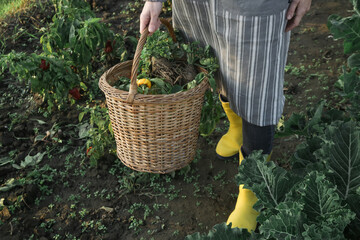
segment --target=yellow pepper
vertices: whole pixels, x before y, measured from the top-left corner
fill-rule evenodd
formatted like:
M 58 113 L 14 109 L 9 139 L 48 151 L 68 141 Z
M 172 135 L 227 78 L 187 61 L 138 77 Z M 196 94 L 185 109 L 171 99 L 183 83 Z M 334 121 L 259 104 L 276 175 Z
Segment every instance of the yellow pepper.
M 137 86 L 143 85 L 147 85 L 147 86 L 150 90 L 151 86 L 151 83 L 149 79 L 144 78 L 142 79 L 138 79 L 137 82 Z

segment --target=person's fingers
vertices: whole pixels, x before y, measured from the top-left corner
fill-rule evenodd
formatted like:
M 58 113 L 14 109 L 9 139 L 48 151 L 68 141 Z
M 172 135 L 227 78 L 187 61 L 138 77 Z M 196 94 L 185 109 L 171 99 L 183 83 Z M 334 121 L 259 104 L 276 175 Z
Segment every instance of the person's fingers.
M 290 5 L 287 11 L 287 12 L 286 16 L 287 20 L 291 20 L 293 18 L 298 5 L 299 5 L 300 0 L 293 0 Z
M 301 18 L 300 18 L 296 16 L 294 18 L 290 19 L 287 23 L 285 30 L 285 32 L 291 31 L 293 29 L 299 25 Z
M 287 32 L 291 30 L 292 28 L 292 21 L 294 20 L 288 20 L 285 28 L 285 32 Z
M 285 32 L 289 31 L 293 29 L 299 25 L 303 17 L 310 8 L 311 2 L 311 0 L 303 0 L 302 2 L 298 2 L 298 3 L 296 6 L 295 13 L 293 13 L 292 12 L 291 5 L 288 10 L 288 16 L 287 14 L 288 21 L 285 30 Z M 288 18 L 291 14 L 292 14 L 292 18 Z
M 302 18 L 304 15 L 304 14 L 302 15 L 295 15 L 295 17 L 289 21 L 288 22 L 287 26 L 286 27 L 285 32 L 290 31 L 296 27 L 299 26 L 300 23 Z
M 142 33 L 149 23 L 150 19 L 150 16 L 148 14 L 144 13 L 143 12 L 140 16 L 140 33 Z
M 160 21 L 158 17 L 152 17 L 150 21 L 148 29 L 149 29 L 149 32 L 150 34 L 156 31 L 160 26 Z
M 159 15 L 160 15 L 162 8 L 162 3 L 160 2 L 146 2 L 140 16 L 140 33 L 142 33 L 144 29 L 148 26 L 150 35 L 158 29 L 160 25 Z

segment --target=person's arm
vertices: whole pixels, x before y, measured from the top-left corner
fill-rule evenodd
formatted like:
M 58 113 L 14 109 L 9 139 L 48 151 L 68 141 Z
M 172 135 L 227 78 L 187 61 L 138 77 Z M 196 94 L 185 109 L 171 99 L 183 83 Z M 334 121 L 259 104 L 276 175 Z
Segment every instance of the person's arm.
M 148 29 L 150 33 L 149 35 L 150 35 L 158 29 L 160 25 L 159 15 L 160 15 L 162 8 L 162 2 L 164 2 L 167 0 L 147 0 L 140 15 L 140 33 L 142 33 L 144 29 L 148 26 Z
M 313 0 L 292 0 L 292 1 L 287 11 L 287 18 L 288 22 L 285 30 L 286 32 L 291 30 L 298 26 L 302 18 L 305 14 L 307 12 L 310 10 L 311 2 Z

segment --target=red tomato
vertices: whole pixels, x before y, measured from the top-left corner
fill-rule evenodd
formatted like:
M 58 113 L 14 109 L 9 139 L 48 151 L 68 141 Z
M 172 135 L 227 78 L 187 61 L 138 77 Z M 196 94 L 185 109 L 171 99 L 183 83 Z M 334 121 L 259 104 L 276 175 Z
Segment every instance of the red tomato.
M 44 71 L 48 70 L 50 66 L 50 63 L 46 63 L 46 60 L 42 59 L 41 60 L 40 68 Z
M 69 89 L 69 93 L 73 96 L 71 97 L 74 97 L 74 99 L 79 100 L 81 97 L 80 93 L 78 88 L 74 88 L 70 90 Z

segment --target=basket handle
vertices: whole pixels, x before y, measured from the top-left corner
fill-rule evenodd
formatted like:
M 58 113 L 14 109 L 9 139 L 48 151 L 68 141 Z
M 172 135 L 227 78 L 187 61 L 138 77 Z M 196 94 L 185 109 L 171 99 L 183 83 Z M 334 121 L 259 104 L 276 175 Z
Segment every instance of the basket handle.
M 149 27 L 146 27 L 141 34 L 140 38 L 138 42 L 133 61 L 132 65 L 131 74 L 131 85 L 130 83 L 129 93 L 127 97 L 126 102 L 131 103 L 133 103 L 135 96 L 137 93 L 137 82 L 136 84 L 137 77 L 137 73 L 139 65 L 140 60 L 141 52 L 142 51 L 149 33 L 148 28 Z M 173 27 L 172 26 L 169 22 L 169 21 L 163 18 L 160 18 L 161 23 L 166 26 L 173 41 L 174 42 L 176 42 L 176 39 Z

